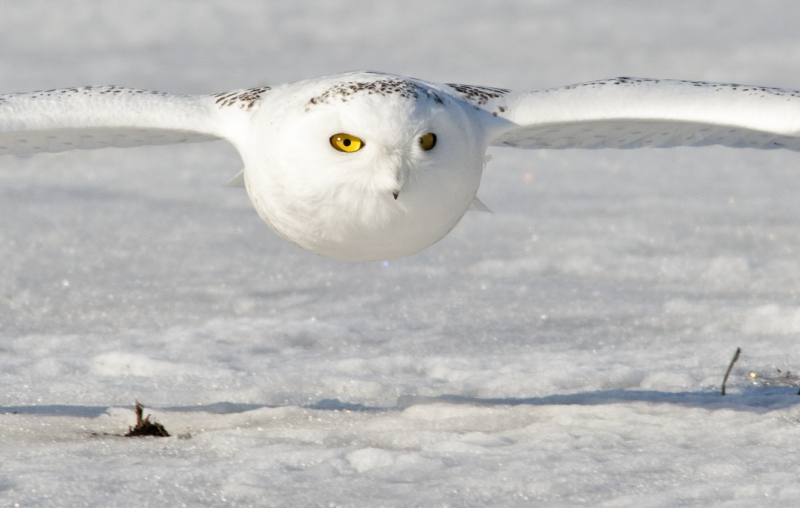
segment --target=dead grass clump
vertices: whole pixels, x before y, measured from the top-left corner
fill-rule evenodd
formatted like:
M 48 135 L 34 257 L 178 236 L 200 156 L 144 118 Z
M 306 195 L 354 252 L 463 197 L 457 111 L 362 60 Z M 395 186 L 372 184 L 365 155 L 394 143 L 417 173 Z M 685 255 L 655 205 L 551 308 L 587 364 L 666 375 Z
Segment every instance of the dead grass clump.
M 144 436 L 165 437 L 169 437 L 170 435 L 164 427 L 164 426 L 156 422 L 151 422 L 149 419 L 151 415 L 143 418 L 143 412 L 144 406 L 136 400 L 135 409 L 137 421 L 135 426 L 129 427 L 129 431 L 123 436 L 128 437 L 140 437 Z

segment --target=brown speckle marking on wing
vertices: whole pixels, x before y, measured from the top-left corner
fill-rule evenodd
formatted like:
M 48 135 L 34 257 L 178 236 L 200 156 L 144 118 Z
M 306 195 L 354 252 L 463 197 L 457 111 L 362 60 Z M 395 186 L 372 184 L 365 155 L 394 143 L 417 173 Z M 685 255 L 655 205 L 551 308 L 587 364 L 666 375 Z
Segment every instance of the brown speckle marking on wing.
M 321 94 L 310 99 L 307 106 L 327 103 L 331 100 L 340 100 L 345 103 L 353 96 L 357 94 L 377 95 L 384 96 L 396 95 L 403 98 L 416 100 L 424 96 L 439 104 L 443 104 L 443 99 L 435 91 L 409 80 L 393 79 L 379 79 L 372 81 L 352 81 L 336 84 Z
M 461 94 L 462 99 L 480 106 L 484 105 L 490 100 L 500 98 L 510 91 L 506 89 L 504 89 L 480 86 L 453 84 L 448 84 L 446 85 L 451 87 Z
M 146 94 L 167 96 L 167 93 L 134 89 L 111 85 L 104 86 L 89 86 L 73 88 L 55 89 L 39 91 L 9 94 L 0 98 L 0 103 L 6 102 L 9 99 L 17 98 L 36 99 L 61 98 L 76 95 L 131 95 Z
M 234 106 L 240 109 L 248 110 L 252 108 L 261 96 L 271 88 L 265 86 L 242 90 L 238 90 L 213 94 L 212 97 L 216 97 L 215 103 L 221 108 Z
M 751 95 L 759 95 L 763 98 L 765 95 L 784 96 L 791 100 L 791 97 L 800 97 L 800 91 L 788 89 L 769 87 L 751 86 L 734 83 L 714 83 L 701 81 L 679 80 L 667 80 L 643 78 L 625 77 L 612 78 L 587 82 L 556 88 L 537 91 L 537 93 L 548 93 L 552 91 L 576 89 L 584 87 L 596 88 L 608 85 L 613 85 L 617 86 L 622 85 L 657 84 L 663 81 L 674 83 L 680 83 L 694 87 L 713 88 L 716 92 L 727 89 L 735 91 L 745 92 Z

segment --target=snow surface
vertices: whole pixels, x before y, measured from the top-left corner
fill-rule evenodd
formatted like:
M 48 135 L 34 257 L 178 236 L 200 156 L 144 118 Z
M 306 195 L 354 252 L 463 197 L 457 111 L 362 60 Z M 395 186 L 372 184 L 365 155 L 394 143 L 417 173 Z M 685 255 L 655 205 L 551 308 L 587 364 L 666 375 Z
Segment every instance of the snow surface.
M 522 151 L 494 148 L 479 196 L 495 214 L 470 213 L 447 238 L 422 253 L 390 263 L 342 264 L 314 256 L 282 241 L 256 216 L 243 191 L 221 186 L 241 168 L 237 153 L 225 143 L 101 151 L 0 158 L 0 506 L 28 506 L 792 506 L 800 501 L 800 405 L 794 372 L 800 369 L 800 198 L 800 153 L 715 148 L 624 151 Z M 0 91 L 9 92 L 91 84 L 114 84 L 172 92 L 201 93 L 283 82 L 357 69 L 374 69 L 438 81 L 534 89 L 620 75 L 725 81 L 800 88 L 800 5 L 796 2 L 460 1 L 344 2 L 48 1 L 4 2 L 0 14 Z M 124 439 L 136 398 L 174 437 Z M 721 379 L 737 345 L 743 349 L 724 398 L 718 395 Z

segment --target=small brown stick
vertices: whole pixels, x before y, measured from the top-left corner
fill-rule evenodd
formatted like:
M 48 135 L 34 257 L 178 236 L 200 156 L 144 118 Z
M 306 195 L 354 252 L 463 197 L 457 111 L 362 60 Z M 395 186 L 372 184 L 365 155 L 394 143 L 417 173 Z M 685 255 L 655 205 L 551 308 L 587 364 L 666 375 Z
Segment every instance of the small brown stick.
M 741 348 L 737 348 L 737 349 L 729 365 L 723 380 L 721 391 L 721 396 L 724 396 L 726 393 L 726 385 L 728 378 L 735 363 L 738 359 L 741 353 Z
M 135 427 L 129 427 L 129 431 L 123 436 L 128 437 L 151 436 L 160 437 L 169 437 L 170 435 L 162 425 L 156 422 L 149 422 L 150 415 L 144 418 L 143 417 L 143 410 L 144 406 L 136 400 L 134 411 L 135 411 L 137 420 Z

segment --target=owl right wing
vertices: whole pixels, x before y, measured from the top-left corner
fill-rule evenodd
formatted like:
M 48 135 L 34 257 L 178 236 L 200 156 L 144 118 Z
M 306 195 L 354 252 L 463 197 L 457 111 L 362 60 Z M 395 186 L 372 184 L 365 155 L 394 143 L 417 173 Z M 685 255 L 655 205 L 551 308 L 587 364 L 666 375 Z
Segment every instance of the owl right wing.
M 69 150 L 207 141 L 224 138 L 236 145 L 247 129 L 249 114 L 262 95 L 268 92 L 269 88 L 264 87 L 210 95 L 179 95 L 110 86 L 100 86 L 0 95 L 0 155 L 9 154 L 25 155 L 41 152 L 57 152 Z

